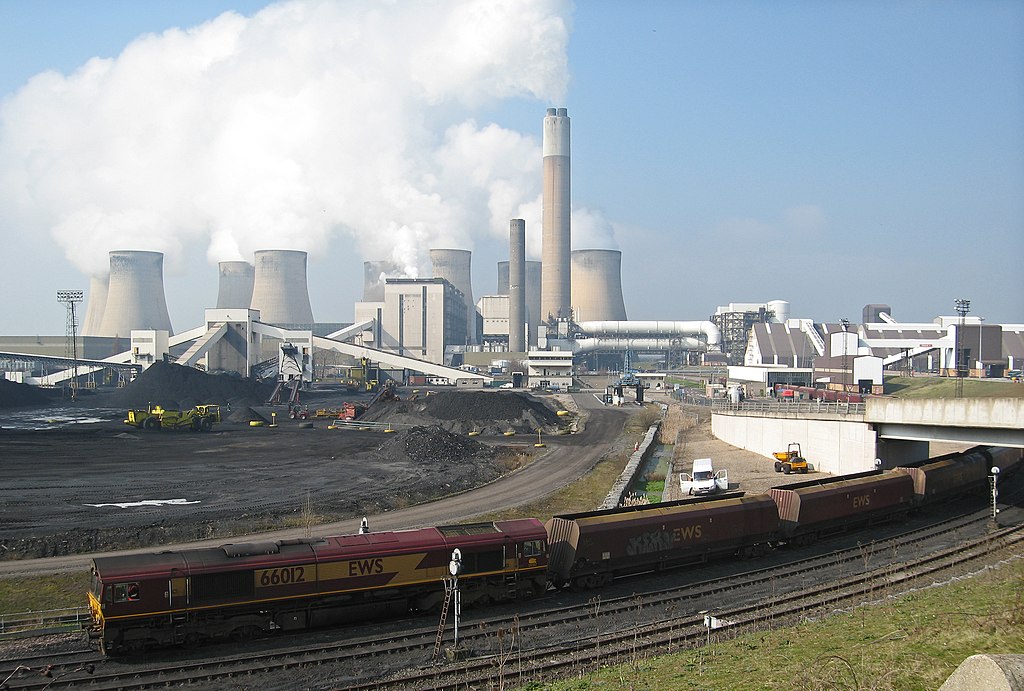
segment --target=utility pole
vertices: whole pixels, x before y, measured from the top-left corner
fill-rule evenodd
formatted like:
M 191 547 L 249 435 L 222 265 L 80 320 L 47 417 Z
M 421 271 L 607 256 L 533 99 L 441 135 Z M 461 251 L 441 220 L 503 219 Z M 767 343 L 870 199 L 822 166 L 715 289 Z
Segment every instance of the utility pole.
M 955 301 L 955 307 L 959 317 L 959 323 L 957 331 L 956 352 L 956 375 L 955 398 L 963 398 L 963 380 L 965 372 L 965 365 L 963 353 L 963 332 L 965 325 L 965 318 L 970 309 L 970 299 L 957 298 Z
M 76 399 L 78 382 L 77 343 L 76 333 L 77 325 L 75 313 L 75 305 L 83 300 L 84 292 L 80 290 L 57 290 L 57 301 L 66 304 L 67 308 L 66 329 L 66 356 L 72 359 L 72 377 L 70 387 L 70 396 L 72 400 Z

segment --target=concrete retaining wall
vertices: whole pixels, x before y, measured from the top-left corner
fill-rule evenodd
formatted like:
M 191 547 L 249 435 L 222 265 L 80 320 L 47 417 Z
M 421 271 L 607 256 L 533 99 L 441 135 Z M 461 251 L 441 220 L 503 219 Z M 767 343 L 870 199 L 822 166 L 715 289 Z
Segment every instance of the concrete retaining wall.
M 655 437 L 660 424 L 660 420 L 649 428 L 639 446 L 632 454 L 618 480 L 614 485 L 604 501 L 598 508 L 604 510 L 618 507 L 629 490 L 636 477 L 643 467 L 645 462 L 653 451 Z
M 757 417 L 716 413 L 712 417 L 712 432 L 714 436 L 732 445 L 771 458 L 774 451 L 785 451 L 790 442 L 800 442 L 802 453 L 814 469 L 834 474 L 846 474 L 875 469 L 876 434 L 868 424 L 861 422 L 788 418 Z

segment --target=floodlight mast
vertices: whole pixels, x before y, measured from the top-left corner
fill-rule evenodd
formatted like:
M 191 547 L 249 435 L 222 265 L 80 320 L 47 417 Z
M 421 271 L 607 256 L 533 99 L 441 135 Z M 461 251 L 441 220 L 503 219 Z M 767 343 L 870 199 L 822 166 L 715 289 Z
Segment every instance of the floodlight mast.
M 57 290 L 57 302 L 66 304 L 67 308 L 66 329 L 66 355 L 72 359 L 72 377 L 70 387 L 70 395 L 72 400 L 76 399 L 78 381 L 77 324 L 75 312 L 75 305 L 84 300 L 84 292 L 80 290 Z
M 955 308 L 959 316 L 959 325 L 957 330 L 956 353 L 956 375 L 955 398 L 963 398 L 963 381 L 965 370 L 964 366 L 963 339 L 963 332 L 965 325 L 965 319 L 970 310 L 970 299 L 958 298 L 955 301 Z

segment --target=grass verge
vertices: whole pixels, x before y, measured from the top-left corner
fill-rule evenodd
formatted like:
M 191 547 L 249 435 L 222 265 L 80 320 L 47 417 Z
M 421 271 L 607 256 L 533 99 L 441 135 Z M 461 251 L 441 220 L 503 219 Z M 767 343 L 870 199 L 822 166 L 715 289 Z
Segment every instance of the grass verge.
M 965 658 L 977 653 L 1020 654 L 1024 632 L 1024 563 L 1018 560 L 967 578 L 796 626 L 748 633 L 730 640 L 716 641 L 713 633 L 712 645 L 654 658 L 639 657 L 627 663 L 548 685 L 533 684 L 525 688 L 558 691 L 605 689 L 813 689 L 931 690 L 938 688 Z
M 947 377 L 923 377 L 885 376 L 885 392 L 899 398 L 955 398 L 956 379 Z M 990 381 L 974 379 L 963 379 L 963 398 L 1005 398 L 1024 397 L 1024 383 L 1017 383 L 1006 381 Z
M 0 578 L 0 613 L 18 613 L 86 606 L 86 592 L 89 588 L 90 574 L 86 571 L 40 577 L 22 577 Z

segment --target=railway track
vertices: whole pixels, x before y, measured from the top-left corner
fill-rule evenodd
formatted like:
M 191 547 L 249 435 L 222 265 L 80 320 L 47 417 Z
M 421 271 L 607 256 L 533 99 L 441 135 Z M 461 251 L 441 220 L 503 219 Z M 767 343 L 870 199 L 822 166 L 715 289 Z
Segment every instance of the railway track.
M 274 651 L 219 655 L 215 658 L 151 665 L 101 663 L 92 657 L 52 658 L 52 677 L 35 679 L 26 671 L 18 680 L 20 688 L 68 687 L 88 676 L 90 688 L 143 688 L 187 683 L 196 688 L 215 688 L 233 680 L 276 675 L 308 675 L 311 679 L 328 680 L 327 687 L 365 689 L 382 687 L 385 670 L 396 671 L 385 684 L 414 688 L 459 686 L 493 682 L 514 666 L 516 677 L 523 681 L 552 677 L 567 669 L 585 669 L 642 654 L 650 654 L 697 643 L 709 634 L 700 610 L 713 597 L 728 593 L 731 601 L 749 603 L 713 614 L 730 632 L 760 625 L 775 625 L 812 612 L 821 612 L 861 601 L 880 591 L 893 592 L 923 577 L 962 566 L 1024 538 L 1018 529 L 1010 528 L 976 538 L 966 545 L 936 551 L 907 562 L 897 562 L 870 570 L 870 562 L 876 555 L 897 555 L 934 539 L 957 534 L 987 519 L 981 512 L 968 517 L 962 516 L 870 543 L 711 580 L 612 598 L 602 591 L 585 601 L 578 595 L 570 605 L 548 604 L 562 595 L 545 597 L 541 610 L 504 615 L 491 610 L 482 621 L 464 620 L 460 639 L 464 647 L 477 652 L 472 660 L 458 664 L 430 665 L 437 627 L 413 625 L 400 636 L 365 637 L 327 645 L 292 644 L 286 639 L 275 639 Z M 858 571 L 829 581 L 829 586 L 783 593 L 783 585 L 808 581 L 807 576 L 826 569 Z M 11 674 L 16 663 L 36 669 L 44 660 L 0 662 L 0 673 Z M 411 665 L 419 668 L 406 673 L 397 671 Z M 365 677 L 367 669 L 377 672 L 371 680 Z M 95 665 L 91 676 L 83 667 Z

